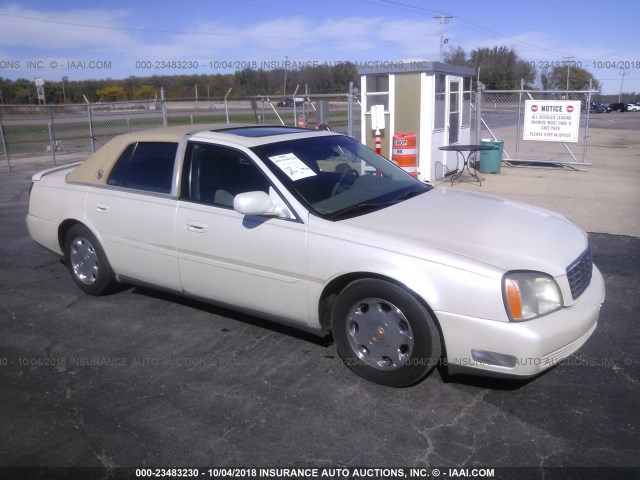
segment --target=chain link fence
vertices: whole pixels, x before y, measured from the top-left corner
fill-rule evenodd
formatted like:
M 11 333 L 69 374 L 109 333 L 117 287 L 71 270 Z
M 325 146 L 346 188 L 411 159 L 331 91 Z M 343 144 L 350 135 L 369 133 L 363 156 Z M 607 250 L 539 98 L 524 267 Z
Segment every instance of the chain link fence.
M 257 95 L 251 98 L 172 101 L 155 100 L 75 105 L 0 105 L 0 170 L 14 170 L 35 164 L 56 165 L 82 160 L 117 135 L 150 128 L 183 124 L 201 124 L 206 123 L 277 124 L 328 129 L 360 139 L 361 104 L 351 84 L 346 94 L 310 94 L 290 96 Z M 595 91 L 484 90 L 478 88 L 472 102 L 472 131 L 478 144 L 483 137 L 504 141 L 503 161 L 510 163 L 586 164 L 590 100 Z M 579 143 L 531 141 L 522 139 L 526 100 L 579 100 L 581 105 Z
M 0 105 L 0 170 L 11 171 L 36 164 L 50 165 L 54 166 L 82 160 L 116 136 L 124 133 L 151 128 L 184 124 L 201 124 L 205 123 L 278 124 L 328 129 L 356 138 L 360 138 L 360 104 L 350 84 L 349 92 L 344 94 L 309 95 L 292 97 L 263 95 L 240 99 L 227 99 L 172 101 L 157 100 L 71 105 Z
M 9 170 L 13 170 L 25 164 L 46 163 L 57 165 L 85 158 L 116 135 L 136 130 L 163 126 L 161 101 L 143 101 L 95 104 L 57 105 L 0 105 L 0 138 L 3 166 Z
M 294 97 L 272 97 L 264 96 L 256 97 L 256 117 L 257 123 L 272 123 L 316 129 L 324 129 L 338 132 L 358 139 L 360 135 L 360 117 L 361 105 L 358 99 L 352 92 L 348 94 L 319 94 Z
M 481 84 L 475 94 L 475 114 L 478 115 L 476 126 L 478 144 L 482 138 L 487 139 L 504 141 L 503 161 L 509 163 L 546 163 L 559 165 L 586 164 L 591 96 L 598 92 L 593 90 L 577 91 L 502 90 L 483 90 Z M 576 100 L 581 102 L 580 123 L 577 142 L 523 140 L 523 133 L 525 114 L 525 104 L 526 100 Z

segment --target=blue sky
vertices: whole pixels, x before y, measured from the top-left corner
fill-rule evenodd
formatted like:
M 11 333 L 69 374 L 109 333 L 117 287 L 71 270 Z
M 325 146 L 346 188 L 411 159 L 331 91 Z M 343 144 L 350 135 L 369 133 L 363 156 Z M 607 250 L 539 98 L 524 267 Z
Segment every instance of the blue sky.
M 0 2 L 0 76 L 12 79 L 42 77 L 46 80 L 101 78 L 119 78 L 148 75 L 233 73 L 237 66 L 273 64 L 281 67 L 286 60 L 301 62 L 377 62 L 417 59 L 438 60 L 440 25 L 435 15 L 453 16 L 445 26 L 445 34 L 451 47 L 461 46 L 468 52 L 476 48 L 504 45 L 514 48 L 522 59 L 533 62 L 562 62 L 568 56 L 600 80 L 603 94 L 618 94 L 623 81 L 623 92 L 640 91 L 640 9 L 638 2 L 584 0 L 578 3 L 541 0 L 534 2 L 461 1 L 377 0 L 325 0 L 308 2 L 279 0 L 227 0 L 168 2 L 162 0 L 116 1 L 100 3 L 72 0 L 57 2 L 36 0 L 27 2 Z M 182 61 L 182 69 L 170 68 L 175 61 Z

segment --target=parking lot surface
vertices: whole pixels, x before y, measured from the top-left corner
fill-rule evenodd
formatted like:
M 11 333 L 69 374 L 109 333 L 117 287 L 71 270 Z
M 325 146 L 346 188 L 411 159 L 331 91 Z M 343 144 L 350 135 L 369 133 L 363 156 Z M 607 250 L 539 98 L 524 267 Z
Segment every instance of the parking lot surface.
M 349 371 L 337 357 L 330 339 L 321 339 L 234 312 L 141 288 L 126 288 L 101 298 L 86 296 L 75 287 L 61 261 L 31 241 L 25 227 L 30 173 L 0 174 L 0 433 L 0 466 L 298 466 L 419 466 L 640 467 L 640 350 L 638 328 L 640 277 L 640 237 L 591 234 L 596 262 L 606 278 L 607 296 L 596 332 L 581 350 L 548 372 L 528 382 L 448 376 L 444 370 L 435 371 L 424 382 L 406 389 L 385 388 L 365 381 Z

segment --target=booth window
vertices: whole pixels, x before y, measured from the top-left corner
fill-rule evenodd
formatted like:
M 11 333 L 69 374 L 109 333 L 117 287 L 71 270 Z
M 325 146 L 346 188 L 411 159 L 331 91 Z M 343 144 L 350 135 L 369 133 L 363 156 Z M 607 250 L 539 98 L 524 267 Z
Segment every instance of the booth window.
M 459 101 L 460 81 L 450 81 L 449 104 L 449 145 L 458 143 L 459 139 L 460 122 Z
M 389 111 L 389 75 L 384 75 L 367 75 L 366 80 L 367 112 L 370 113 L 372 105 L 384 105 L 384 110 Z
M 464 77 L 463 82 L 463 94 L 462 117 L 462 126 L 470 126 L 471 122 L 471 97 L 472 93 L 471 90 L 472 86 L 471 77 Z
M 439 74 L 435 74 L 435 90 L 434 113 L 434 130 L 442 130 L 445 128 L 446 96 L 446 75 L 438 73 Z

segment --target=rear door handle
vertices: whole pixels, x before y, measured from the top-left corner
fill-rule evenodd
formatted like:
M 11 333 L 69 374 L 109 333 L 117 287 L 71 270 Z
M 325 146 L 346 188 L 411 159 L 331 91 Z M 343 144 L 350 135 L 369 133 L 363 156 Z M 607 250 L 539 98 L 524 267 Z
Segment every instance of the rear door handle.
M 202 233 L 206 232 L 207 228 L 207 225 L 203 223 L 195 221 L 188 221 L 185 226 L 187 230 L 193 232 L 198 233 Z
M 108 213 L 109 209 L 109 206 L 104 204 L 98 203 L 97 203 L 94 205 L 97 212 L 100 213 Z

